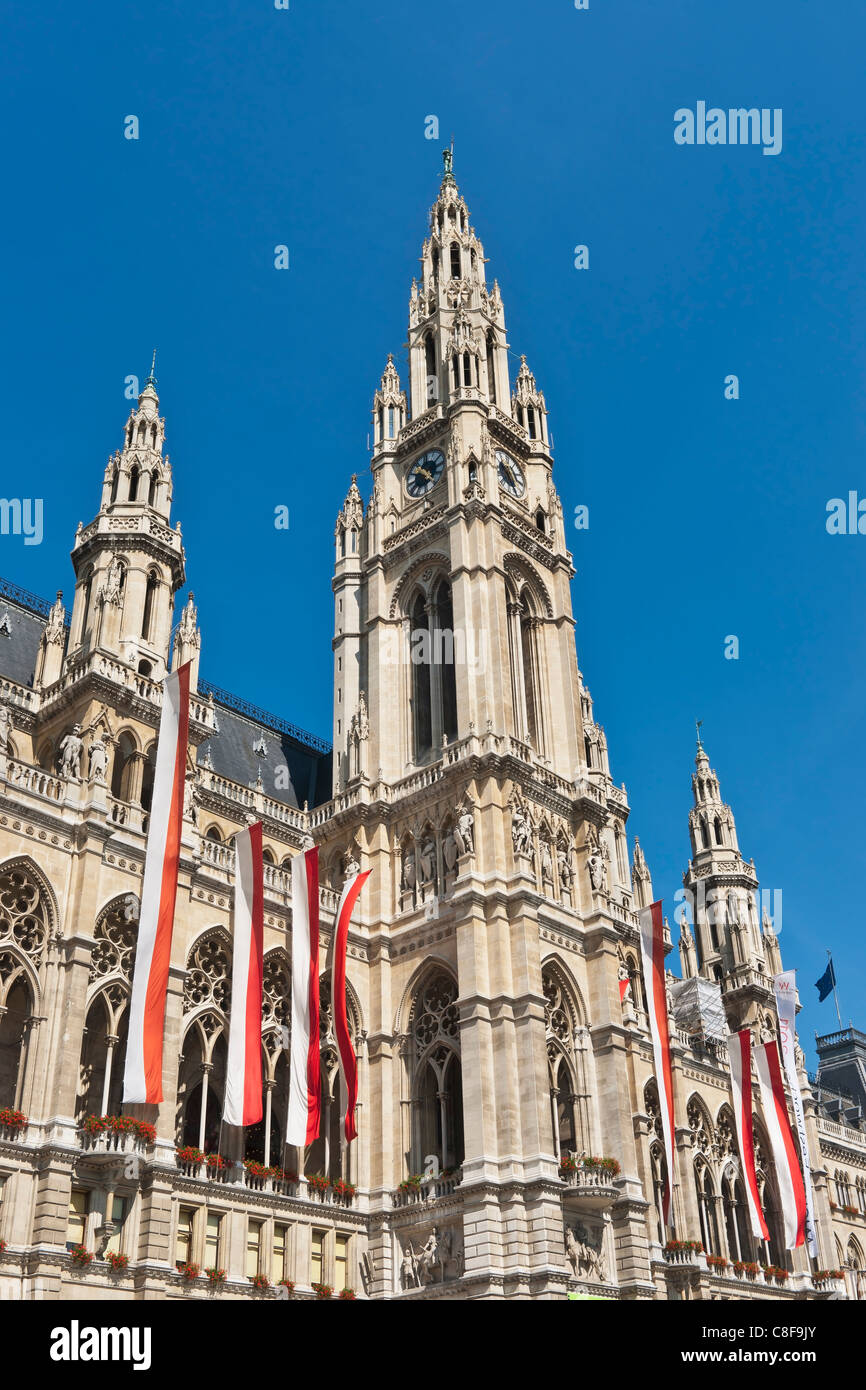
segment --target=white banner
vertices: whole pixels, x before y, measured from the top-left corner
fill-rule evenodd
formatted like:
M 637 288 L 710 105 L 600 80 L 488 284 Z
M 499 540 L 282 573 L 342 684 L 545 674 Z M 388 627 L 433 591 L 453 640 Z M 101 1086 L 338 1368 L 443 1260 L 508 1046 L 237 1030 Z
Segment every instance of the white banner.
M 791 1095 L 802 1163 L 806 1202 L 806 1243 L 810 1255 L 817 1259 L 819 1255 L 813 1206 L 813 1192 L 803 1104 L 797 1074 L 795 1050 L 796 971 L 790 970 L 774 976 L 774 990 L 779 1021 L 779 1037 L 781 1054 Z

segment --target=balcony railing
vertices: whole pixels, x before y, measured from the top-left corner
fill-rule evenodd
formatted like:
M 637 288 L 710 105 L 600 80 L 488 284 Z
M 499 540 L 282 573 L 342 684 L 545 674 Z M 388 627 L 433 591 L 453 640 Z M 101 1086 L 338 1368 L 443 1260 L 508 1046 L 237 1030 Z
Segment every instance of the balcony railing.
M 392 1194 L 393 1206 L 399 1208 L 411 1206 L 453 1195 L 461 1183 L 461 1174 L 455 1175 L 422 1181 L 418 1186 L 412 1185 L 406 1186 L 402 1190 L 398 1189 Z

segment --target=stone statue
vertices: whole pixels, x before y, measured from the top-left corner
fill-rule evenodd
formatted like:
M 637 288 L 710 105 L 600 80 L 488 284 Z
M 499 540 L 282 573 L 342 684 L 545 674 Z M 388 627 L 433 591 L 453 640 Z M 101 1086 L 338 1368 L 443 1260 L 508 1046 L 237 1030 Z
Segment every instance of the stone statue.
M 514 851 L 518 854 L 531 854 L 532 838 L 532 825 L 520 804 L 516 803 L 512 810 L 512 834 Z
M 474 853 L 474 818 L 471 810 L 464 806 L 460 811 L 454 833 L 458 854 L 461 856 Z
M 347 880 L 360 872 L 360 864 L 354 853 L 354 848 L 350 847 L 346 854 L 344 862 L 344 876 Z
M 178 628 L 178 640 L 188 645 L 200 645 L 200 639 L 197 626 L 197 611 L 194 599 L 194 593 L 190 591 L 186 604 L 183 610 Z
M 589 873 L 592 887 L 595 891 L 607 891 L 607 870 L 603 846 L 597 844 L 592 847 L 588 862 Z
M 420 858 L 421 878 L 423 883 L 432 883 L 435 875 L 435 844 L 432 838 L 428 838 L 421 847 Z
M 548 882 L 552 882 L 553 876 L 553 864 L 550 843 L 545 839 L 541 839 L 541 872 L 543 881 Z
M 61 762 L 60 769 L 62 775 L 76 779 L 80 777 L 81 756 L 83 749 L 83 741 L 80 736 L 82 726 L 76 722 L 71 733 L 65 735 L 60 744 L 59 749 Z
M 435 1225 L 417 1258 L 420 1278 L 421 1283 L 433 1282 L 433 1270 L 436 1265 L 441 1265 L 441 1243 L 438 1229 Z
M 10 731 L 12 727 L 12 722 L 10 713 L 6 706 L 0 705 L 0 753 L 6 753 L 8 749 Z
M 559 875 L 560 884 L 563 891 L 570 891 L 573 874 L 568 851 L 561 845 L 557 850 L 557 867 Z
M 453 871 L 457 863 L 458 853 L 456 834 L 454 829 L 449 829 L 443 841 L 443 858 L 448 872 Z
M 106 580 L 102 593 L 103 602 L 119 605 L 121 600 L 121 588 L 123 577 L 123 567 L 119 559 L 115 555 L 110 563 Z
M 187 772 L 184 790 L 184 805 L 183 816 L 197 826 L 197 797 L 198 797 L 196 776 L 194 772 Z
M 359 695 L 359 701 L 357 719 L 357 731 L 359 739 L 364 740 L 368 739 L 369 735 L 369 723 L 368 714 L 365 696 L 365 692 L 361 691 Z
M 411 891 L 415 889 L 417 876 L 415 845 L 411 843 L 403 849 L 402 870 L 402 879 L 404 889 Z
M 106 745 L 101 735 L 97 733 L 92 739 L 89 751 L 89 778 L 91 782 L 102 785 L 106 783 L 107 759 L 107 750 Z
M 410 1239 L 403 1248 L 401 1264 L 401 1283 L 403 1290 L 420 1286 L 421 1280 L 418 1265 L 418 1258 L 415 1253 L 412 1241 Z

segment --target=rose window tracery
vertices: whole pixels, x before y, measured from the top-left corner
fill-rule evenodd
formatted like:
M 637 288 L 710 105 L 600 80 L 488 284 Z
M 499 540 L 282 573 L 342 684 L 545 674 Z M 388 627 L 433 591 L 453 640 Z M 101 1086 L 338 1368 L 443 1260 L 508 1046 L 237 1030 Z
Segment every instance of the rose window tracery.
M 38 963 L 48 936 L 48 913 L 43 891 L 35 880 L 19 865 L 4 869 L 0 875 L 0 944 L 8 944 L 16 947 L 34 963 Z
M 706 1154 L 710 1148 L 711 1141 L 706 1122 L 706 1118 L 701 1106 L 693 1100 L 687 1105 L 687 1116 L 689 1125 L 693 1138 L 693 1146 L 700 1152 Z
M 121 973 L 128 982 L 131 978 L 137 939 L 138 899 L 130 894 L 109 905 L 99 918 L 94 933 L 96 941 L 91 958 L 90 981 L 116 973 Z
M 451 976 L 442 972 L 437 974 L 423 986 L 416 1001 L 413 1017 L 412 1032 L 417 1052 L 419 1056 L 440 1037 L 455 1043 L 458 1037 L 457 985 Z
M 289 1026 L 290 1014 L 291 981 L 287 963 L 280 955 L 273 953 L 265 957 L 263 964 L 263 998 L 262 1023 L 263 1031 Z
M 213 1004 L 224 1013 L 228 1012 L 231 991 L 229 949 L 221 936 L 209 935 L 201 939 L 195 946 L 188 962 L 187 975 L 184 986 L 184 1013 Z

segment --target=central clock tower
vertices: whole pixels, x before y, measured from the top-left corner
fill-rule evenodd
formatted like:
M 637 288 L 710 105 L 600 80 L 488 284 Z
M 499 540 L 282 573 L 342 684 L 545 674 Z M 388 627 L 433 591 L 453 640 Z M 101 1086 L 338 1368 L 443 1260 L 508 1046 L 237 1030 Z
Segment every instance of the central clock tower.
M 372 494 L 364 517 L 355 481 L 336 523 L 334 789 L 338 792 L 357 776 L 393 781 L 442 758 L 443 747 L 475 730 L 517 740 L 545 765 L 571 781 L 585 749 L 569 587 L 574 570 L 565 543 L 562 509 L 553 481 L 545 400 L 523 358 L 512 391 L 503 301 L 497 281 L 488 287 L 484 251 L 452 174 L 447 171 L 430 216 L 430 232 L 422 247 L 420 279 L 412 280 L 409 308 L 409 398 L 390 355 L 373 403 Z M 362 703 L 366 739 L 357 738 Z

